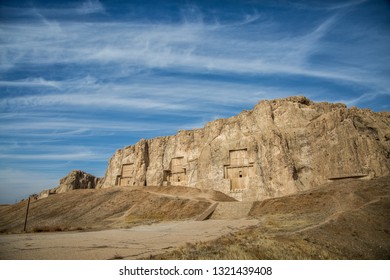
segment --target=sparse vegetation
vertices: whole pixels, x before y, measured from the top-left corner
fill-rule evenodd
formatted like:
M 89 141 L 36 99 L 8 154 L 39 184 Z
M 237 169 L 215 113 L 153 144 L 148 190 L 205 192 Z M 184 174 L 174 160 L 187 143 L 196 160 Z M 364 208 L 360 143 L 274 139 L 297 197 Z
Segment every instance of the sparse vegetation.
M 215 260 L 223 259 L 230 260 L 247 260 L 270 259 L 342 259 L 347 257 L 335 251 L 333 252 L 321 246 L 304 239 L 300 239 L 286 236 L 268 236 L 261 232 L 260 228 L 255 228 L 242 231 L 222 237 L 216 240 L 208 242 L 202 242 L 194 244 L 188 244 L 184 247 L 161 255 L 154 256 L 150 256 L 149 259 L 166 259 L 197 260 L 208 259 Z
M 148 259 L 237 259 L 241 260 L 254 259 L 390 259 L 390 191 L 389 176 L 372 180 L 350 180 L 333 182 L 320 188 L 293 195 L 253 203 L 248 216 L 258 221 L 258 225 L 227 234 L 212 241 L 189 243 L 179 248 L 171 246 L 164 248 L 165 253 L 151 255 L 148 250 Z M 28 231 L 33 233 L 78 230 L 109 228 L 114 226 L 127 227 L 170 220 L 193 219 L 210 205 L 210 200 L 191 198 L 185 195 L 185 188 L 178 189 L 182 194 L 176 195 L 173 188 L 166 188 L 170 194 L 164 193 L 163 188 L 146 191 L 123 189 L 93 191 L 89 190 L 61 194 L 31 203 L 31 219 L 28 226 Z M 12 225 L 16 233 L 21 231 L 25 204 L 17 204 L 0 208 L 0 216 L 3 233 L 10 233 L 4 225 Z M 122 259 L 129 255 L 124 249 L 110 259 Z M 95 248 L 113 249 L 97 243 Z M 21 217 L 19 223 L 14 223 L 15 217 Z
M 190 244 L 167 253 L 149 256 L 149 259 L 236 259 L 240 260 L 253 259 L 390 259 L 390 223 L 390 214 L 388 210 L 390 205 L 390 185 L 387 178 L 381 178 L 370 182 L 353 180 L 329 184 L 328 186 L 300 194 L 268 200 L 260 203 L 255 203 L 251 210 L 251 216 L 260 220 L 261 225 L 224 236 L 213 241 Z
M 125 227 L 131 227 L 136 225 L 171 220 L 179 220 L 192 219 L 207 209 L 212 201 L 219 200 L 233 200 L 227 196 L 221 193 L 213 191 L 202 191 L 194 188 L 178 187 L 149 187 L 147 188 L 115 188 L 96 190 L 86 189 L 57 194 L 46 198 L 31 201 L 27 225 L 27 231 L 32 232 L 47 232 Z M 23 229 L 26 210 L 26 202 L 19 203 L 0 207 L 0 233 L 20 233 Z
M 39 227 L 35 227 L 32 229 L 27 231 L 30 232 L 38 233 L 41 232 L 57 232 L 66 230 L 66 228 L 64 228 L 57 226 L 53 227 L 47 226 L 43 226 Z

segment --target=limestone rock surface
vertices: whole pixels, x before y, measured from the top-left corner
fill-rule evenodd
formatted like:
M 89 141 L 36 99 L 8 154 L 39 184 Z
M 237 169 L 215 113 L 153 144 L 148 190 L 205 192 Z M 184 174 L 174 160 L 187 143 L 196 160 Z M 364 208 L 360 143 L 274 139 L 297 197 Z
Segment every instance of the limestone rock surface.
M 62 193 L 72 190 L 79 189 L 95 189 L 99 181 L 99 178 L 80 170 L 73 170 L 67 175 L 61 179 L 60 178 L 59 186 L 55 188 L 47 190 L 42 191 L 38 196 L 38 198 L 43 198 L 53 194 Z
M 147 140 L 143 139 L 134 145 L 119 149 L 109 161 L 105 177 L 98 183 L 98 188 L 106 188 L 114 186 L 163 186 L 178 185 L 216 190 L 243 201 L 261 200 L 266 198 L 282 196 L 315 187 L 332 179 L 339 179 L 349 177 L 359 177 L 366 179 L 388 175 L 390 171 L 390 112 L 377 113 L 368 109 L 348 108 L 343 104 L 323 103 L 315 103 L 303 96 L 296 96 L 280 99 L 260 101 L 252 110 L 243 112 L 234 117 L 212 121 L 200 129 L 178 131 L 176 135 L 156 138 Z M 59 190 L 67 189 L 61 183 Z

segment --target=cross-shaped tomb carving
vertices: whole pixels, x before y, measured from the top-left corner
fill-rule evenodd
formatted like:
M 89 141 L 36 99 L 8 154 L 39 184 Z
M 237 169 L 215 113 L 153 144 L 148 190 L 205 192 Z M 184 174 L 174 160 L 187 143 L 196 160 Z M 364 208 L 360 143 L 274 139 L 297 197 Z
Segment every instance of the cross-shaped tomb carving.
M 225 166 L 225 178 L 230 179 L 231 185 L 231 191 L 237 191 L 242 190 L 248 188 L 249 180 L 250 177 L 254 177 L 254 173 L 253 162 L 250 162 L 247 149 L 239 149 L 235 150 L 229 150 L 229 164 Z
M 118 174 L 116 181 L 116 185 L 121 186 L 131 186 L 135 185 L 134 174 L 134 167 L 133 163 L 128 163 L 130 164 L 123 164 L 121 168 L 121 172 L 119 176 Z
M 187 182 L 187 171 L 185 167 L 184 157 L 176 157 L 171 159 L 170 166 L 170 170 L 166 170 L 164 176 L 164 181 L 168 181 L 168 184 L 181 185 L 185 185 Z

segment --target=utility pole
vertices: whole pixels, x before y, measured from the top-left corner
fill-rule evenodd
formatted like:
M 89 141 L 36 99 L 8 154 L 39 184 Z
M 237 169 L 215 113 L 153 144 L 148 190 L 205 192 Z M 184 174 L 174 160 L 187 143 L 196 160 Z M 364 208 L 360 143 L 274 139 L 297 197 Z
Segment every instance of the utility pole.
M 27 221 L 28 215 L 29 210 L 30 200 L 31 197 L 29 195 L 28 202 L 26 212 L 24 227 L 24 232 L 26 232 Z

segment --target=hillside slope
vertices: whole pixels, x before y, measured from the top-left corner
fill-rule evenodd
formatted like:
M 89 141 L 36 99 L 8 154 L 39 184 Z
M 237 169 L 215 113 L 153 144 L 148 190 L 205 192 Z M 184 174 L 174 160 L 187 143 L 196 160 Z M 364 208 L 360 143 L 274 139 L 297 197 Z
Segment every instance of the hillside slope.
M 89 189 L 81 189 L 53 195 L 43 199 L 31 201 L 28 219 L 27 231 L 31 232 L 48 231 L 57 231 L 83 229 L 97 229 L 115 227 L 125 227 L 140 223 L 145 223 L 164 220 L 174 220 L 193 219 L 202 213 L 215 201 L 232 201 L 233 199 L 221 193 L 215 191 L 176 186 L 168 188 L 164 187 L 114 188 L 97 190 Z M 23 228 L 27 204 L 26 200 L 16 204 L 0 207 L 0 232 L 21 232 Z
M 255 202 L 248 216 L 260 220 L 259 225 L 224 236 L 214 241 L 192 244 L 169 253 L 151 257 L 155 259 L 390 259 L 390 176 L 369 180 L 342 180 L 333 182 L 312 190 L 284 197 L 270 199 L 260 202 Z

